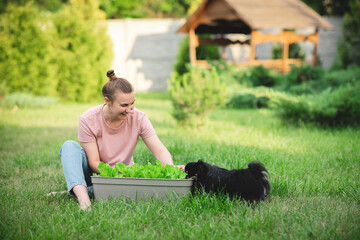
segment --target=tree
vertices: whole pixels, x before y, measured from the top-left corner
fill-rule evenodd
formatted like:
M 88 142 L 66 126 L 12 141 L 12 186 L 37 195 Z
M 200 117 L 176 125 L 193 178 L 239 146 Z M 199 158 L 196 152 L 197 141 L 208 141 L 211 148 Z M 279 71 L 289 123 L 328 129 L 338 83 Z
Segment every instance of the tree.
M 52 51 L 51 46 L 52 38 L 51 31 L 48 20 L 42 16 L 36 7 L 31 2 L 23 6 L 8 5 L 5 13 L 0 15 L 0 75 L 1 81 L 4 81 L 7 88 L 11 92 L 18 91 L 32 93 L 39 95 L 55 95 L 56 80 L 54 76 L 55 69 L 51 62 Z
M 56 30 L 57 38 L 56 58 L 55 60 L 56 64 L 59 68 L 57 74 L 58 79 L 57 92 L 65 99 L 80 101 L 87 101 L 100 95 L 100 91 L 102 86 L 106 80 L 105 75 L 107 69 L 111 66 L 112 57 L 112 44 L 110 39 L 106 32 L 108 28 L 105 21 L 105 14 L 99 10 L 99 4 L 98 0 L 70 0 L 71 4 L 65 7 L 55 15 L 53 22 Z
M 305 3 L 315 10 L 315 11 L 321 15 L 322 15 L 343 16 L 346 12 L 349 12 L 350 8 L 349 4 L 351 0 L 301 0 Z
M 70 0 L 70 4 L 64 5 L 62 9 L 55 13 L 41 12 L 34 3 L 30 2 L 23 6 L 9 4 L 4 13 L 0 15 L 0 79 L 5 82 L 0 87 L 10 93 L 17 92 L 22 92 L 40 95 L 59 96 L 64 99 L 80 101 L 88 101 L 101 95 L 101 88 L 106 80 L 105 73 L 111 65 L 113 57 L 111 40 L 107 33 L 107 26 L 104 13 L 98 9 L 98 0 Z
M 107 18 L 148 18 L 177 17 L 184 17 L 189 7 L 192 0 L 120 0 L 101 0 L 100 8 L 106 12 Z
M 32 1 L 26 0 L 3 0 L 1 1 L 0 2 L 0 14 L 4 12 L 5 12 L 6 7 L 11 4 L 19 6 L 24 6 L 28 3 L 31 3 L 36 6 L 40 9 L 43 10 L 47 10 L 53 12 L 55 12 L 61 9 L 61 8 L 64 3 L 68 3 L 68 0 L 30 0 Z
M 354 64 L 360 66 L 360 0 L 351 0 L 350 5 L 350 11 L 345 15 L 343 23 L 342 28 L 343 35 L 341 40 L 338 45 L 338 56 L 339 54 L 338 64 L 343 67 L 347 67 Z

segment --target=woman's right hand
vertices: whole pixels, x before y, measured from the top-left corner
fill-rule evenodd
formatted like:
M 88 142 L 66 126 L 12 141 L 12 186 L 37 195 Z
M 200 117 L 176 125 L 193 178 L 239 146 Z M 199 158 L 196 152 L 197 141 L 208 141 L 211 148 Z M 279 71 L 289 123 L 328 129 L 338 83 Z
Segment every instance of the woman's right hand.
M 185 165 L 175 165 L 173 166 L 177 167 L 182 170 L 185 171 Z
M 89 165 L 93 172 L 100 174 L 99 169 L 98 171 L 98 166 L 100 162 L 100 160 L 98 148 L 96 142 L 91 142 L 87 143 L 81 142 L 81 146 L 84 150 L 86 154 Z

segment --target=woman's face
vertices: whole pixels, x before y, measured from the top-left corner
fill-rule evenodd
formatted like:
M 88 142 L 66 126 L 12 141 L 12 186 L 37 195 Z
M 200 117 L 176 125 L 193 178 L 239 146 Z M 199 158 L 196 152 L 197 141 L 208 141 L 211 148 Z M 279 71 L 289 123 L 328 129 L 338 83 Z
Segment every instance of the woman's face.
M 128 93 L 123 93 L 119 91 L 115 92 L 115 97 L 113 102 L 110 102 L 106 97 L 105 100 L 111 111 L 113 115 L 118 115 L 118 117 L 125 119 L 127 115 L 127 114 L 131 113 L 134 108 L 135 97 L 134 96 L 134 92 Z

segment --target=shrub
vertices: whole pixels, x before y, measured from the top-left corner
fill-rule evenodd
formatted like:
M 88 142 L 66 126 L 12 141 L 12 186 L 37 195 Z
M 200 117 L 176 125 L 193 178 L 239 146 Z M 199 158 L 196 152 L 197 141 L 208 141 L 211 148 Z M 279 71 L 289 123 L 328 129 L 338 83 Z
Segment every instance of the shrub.
M 101 4 L 100 7 L 105 11 L 108 18 L 143 18 L 166 17 L 184 17 L 189 6 L 190 6 L 191 0 L 152 0 L 148 1 L 140 0 L 101 0 Z
M 143 3 L 144 4 L 142 0 L 124 0 L 120 1 L 114 0 L 102 0 L 100 4 L 100 8 L 106 13 L 106 17 L 109 18 L 127 18 L 125 17 L 134 18 L 139 18 L 146 17 L 146 13 L 145 9 L 142 8 Z
M 106 24 L 100 21 L 106 18 L 98 8 L 98 0 L 90 0 L 85 4 L 78 0 L 73 0 L 71 5 L 66 6 L 54 16 L 53 22 L 56 30 L 57 46 L 54 52 L 56 59 L 55 61 L 58 68 L 57 76 L 58 80 L 57 90 L 60 96 L 65 99 L 79 101 L 87 101 L 95 98 L 101 96 L 101 88 L 107 79 L 103 76 L 111 64 L 112 58 L 112 44 L 110 39 L 106 32 L 107 28 Z
M 54 65 L 51 64 L 52 58 L 52 50 L 50 45 L 52 41 L 56 41 L 52 37 L 51 31 L 48 20 L 44 17 L 32 3 L 29 3 L 24 6 L 8 5 L 5 13 L 0 15 L 0 75 L 1 81 L 4 81 L 9 92 L 14 92 L 18 91 L 31 93 L 39 95 L 55 95 L 57 80 L 54 76 L 55 70 Z
M 240 79 L 238 79 L 242 82 L 249 83 L 254 87 L 259 86 L 264 86 L 271 87 L 275 85 L 277 80 L 276 74 L 272 70 L 268 69 L 261 65 L 257 66 L 255 66 L 250 68 L 248 72 L 249 73 L 243 73 Z
M 183 74 L 182 76 L 174 72 L 168 84 L 173 106 L 173 112 L 172 114 L 177 121 L 182 125 L 195 126 L 199 126 L 203 125 L 204 118 L 209 111 L 225 103 L 226 99 L 226 87 L 224 83 L 221 83 L 219 77 L 214 68 L 209 70 L 198 68 L 190 68 L 190 72 Z
M 299 84 L 308 81 L 321 79 L 324 74 L 324 70 L 320 67 L 315 67 L 311 65 L 307 64 L 301 64 L 300 66 L 292 65 L 289 73 L 287 76 L 287 80 L 289 84 Z
M 346 70 L 330 71 L 325 73 L 321 79 L 312 81 L 304 82 L 300 84 L 289 87 L 287 91 L 293 94 L 316 94 L 328 88 L 334 89 L 340 86 L 350 83 L 354 83 L 360 80 L 360 68 L 353 67 Z
M 39 8 L 48 11 L 55 12 L 60 9 L 63 3 L 68 2 L 68 0 L 31 0 L 35 6 L 36 5 Z M 29 0 L 4 0 L 0 1 L 0 14 L 4 13 L 6 10 L 7 6 L 11 4 L 15 4 L 19 6 L 23 6 L 30 2 Z
M 227 85 L 231 85 L 240 83 L 240 85 L 245 86 L 249 86 L 249 83 L 242 82 L 241 79 L 242 75 L 246 73 L 246 71 L 243 67 L 235 65 L 230 65 L 225 61 L 224 60 L 214 61 L 210 60 L 209 63 L 217 72 L 220 78 L 220 81 L 226 83 Z
M 333 71 L 326 72 L 324 76 L 321 80 L 322 82 L 327 83 L 328 83 L 328 86 L 335 87 L 350 83 L 354 83 L 358 81 L 360 81 L 360 67 L 353 67 L 345 70 Z
M 33 4 L 29 3 L 23 6 L 8 5 L 6 12 L 0 16 L 0 77 L 9 93 L 21 92 L 37 95 L 60 96 L 64 99 L 80 101 L 87 101 L 101 95 L 101 87 L 106 80 L 104 74 L 111 64 L 112 58 L 112 45 L 109 37 L 106 33 L 106 23 L 99 20 L 106 19 L 98 9 L 98 0 L 70 0 L 71 4 L 65 6 L 56 13 L 48 13 L 40 12 Z
M 275 109 L 276 109 L 278 115 L 284 119 L 297 123 L 300 122 L 312 122 L 321 125 L 336 126 L 355 125 L 359 125 L 360 113 L 360 81 L 352 84 L 347 84 L 334 90 L 328 89 L 321 92 L 320 94 L 296 96 L 281 96 L 275 99 L 276 105 Z
M 255 95 L 251 94 L 241 94 L 243 95 L 238 95 L 232 98 L 231 99 L 226 105 L 227 107 L 232 108 L 243 109 L 260 108 L 264 108 L 268 107 L 269 98 L 265 97 L 256 97 Z
M 269 107 L 271 97 L 272 97 L 271 93 L 273 92 L 271 88 L 266 87 L 246 88 L 235 88 L 233 85 L 228 91 L 228 96 L 229 100 L 226 105 L 226 106 L 230 108 L 242 109 L 261 108 L 265 108 Z

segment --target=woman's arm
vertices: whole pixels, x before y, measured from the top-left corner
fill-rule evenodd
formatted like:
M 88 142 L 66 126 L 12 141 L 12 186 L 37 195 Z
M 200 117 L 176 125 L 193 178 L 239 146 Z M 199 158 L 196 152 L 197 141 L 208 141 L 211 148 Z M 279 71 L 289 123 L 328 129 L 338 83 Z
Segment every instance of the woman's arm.
M 98 148 L 96 142 L 92 142 L 86 143 L 82 142 L 80 143 L 86 154 L 90 168 L 95 172 L 99 174 L 100 174 L 99 169 L 98 171 L 98 166 L 100 162 L 100 160 Z
M 173 165 L 173 162 L 172 157 L 168 150 L 167 149 L 162 143 L 156 134 L 150 137 L 143 139 L 144 142 L 151 152 L 152 152 L 156 159 L 162 162 L 163 166 L 168 165 L 166 164 Z

